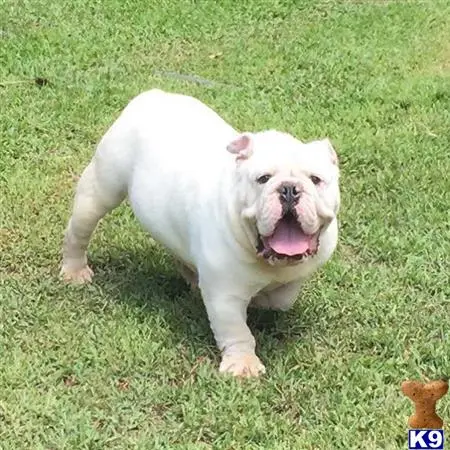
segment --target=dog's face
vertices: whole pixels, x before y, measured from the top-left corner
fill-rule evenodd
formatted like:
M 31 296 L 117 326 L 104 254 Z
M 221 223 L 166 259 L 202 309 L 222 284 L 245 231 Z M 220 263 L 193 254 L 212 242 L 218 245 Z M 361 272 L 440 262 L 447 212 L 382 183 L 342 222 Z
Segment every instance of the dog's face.
M 255 234 L 255 246 L 258 254 L 272 264 L 294 264 L 315 256 L 320 245 L 320 235 L 335 217 L 339 208 L 340 198 L 338 181 L 339 173 L 336 155 L 328 139 L 306 143 L 302 143 L 290 135 L 274 131 L 266 131 L 261 133 L 241 135 L 228 146 L 228 151 L 236 155 L 236 165 L 240 208 L 243 219 L 248 221 Z

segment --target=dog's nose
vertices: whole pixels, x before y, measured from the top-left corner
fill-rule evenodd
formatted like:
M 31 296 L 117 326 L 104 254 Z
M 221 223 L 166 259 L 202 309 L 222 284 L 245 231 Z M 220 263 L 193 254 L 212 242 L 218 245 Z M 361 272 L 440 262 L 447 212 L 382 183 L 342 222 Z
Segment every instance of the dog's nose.
M 291 184 L 284 184 L 279 187 L 278 191 L 280 195 L 280 198 L 283 203 L 291 204 L 295 204 L 298 200 L 300 196 L 300 191 L 295 185 Z

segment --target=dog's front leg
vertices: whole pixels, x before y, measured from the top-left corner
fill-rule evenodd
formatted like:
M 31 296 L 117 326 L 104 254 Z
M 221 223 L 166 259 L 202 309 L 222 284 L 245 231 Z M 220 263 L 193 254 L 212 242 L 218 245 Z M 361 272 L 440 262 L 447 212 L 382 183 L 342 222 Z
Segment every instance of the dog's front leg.
M 255 353 L 255 340 L 246 322 L 247 318 L 247 308 L 250 301 L 242 298 L 240 296 L 228 294 L 216 288 L 200 286 L 212 330 L 214 334 L 217 345 L 222 354 L 222 360 L 220 366 L 220 372 L 230 373 L 235 376 L 244 377 L 253 377 L 265 372 L 265 368 Z

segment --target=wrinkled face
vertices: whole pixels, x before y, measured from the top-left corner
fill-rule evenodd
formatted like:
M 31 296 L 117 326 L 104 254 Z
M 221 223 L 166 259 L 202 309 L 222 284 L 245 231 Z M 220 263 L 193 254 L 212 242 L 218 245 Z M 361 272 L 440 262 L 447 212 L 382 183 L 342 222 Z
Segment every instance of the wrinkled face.
M 308 143 L 302 143 L 290 135 L 274 131 L 267 131 L 251 135 L 245 134 L 240 136 L 228 146 L 228 150 L 237 155 L 237 178 L 241 186 L 239 199 L 243 218 L 248 221 L 255 235 L 255 245 L 257 254 L 273 265 L 280 262 L 293 264 L 314 257 L 320 245 L 321 234 L 336 216 L 339 206 L 338 168 L 336 155 L 328 140 L 315 141 Z

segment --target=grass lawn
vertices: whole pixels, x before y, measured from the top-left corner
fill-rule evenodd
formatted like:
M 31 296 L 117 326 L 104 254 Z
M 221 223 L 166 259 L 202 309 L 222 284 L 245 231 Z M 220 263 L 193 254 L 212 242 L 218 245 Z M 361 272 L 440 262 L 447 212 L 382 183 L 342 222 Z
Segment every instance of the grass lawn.
M 413 408 L 398 388 L 403 379 L 434 379 L 450 373 L 450 5 L 444 0 L 303 0 L 194 1 L 116 0 L 94 1 L 2 0 L 0 20 L 0 449 L 401 449 L 407 448 L 407 419 Z M 90 246 L 90 260 L 96 275 L 92 286 L 66 286 L 57 279 L 61 244 L 77 177 L 88 162 L 99 139 L 131 97 L 152 87 L 192 94 L 213 107 L 237 128 L 245 130 L 279 128 L 306 140 L 329 135 L 339 153 L 342 177 L 341 239 L 333 260 L 310 281 L 294 309 L 287 314 L 251 313 L 249 319 L 268 373 L 261 379 L 241 382 L 217 375 L 218 357 L 201 300 L 187 289 L 167 255 L 140 228 L 126 204 L 102 221 Z M 439 414 L 450 424 L 450 394 L 438 403 Z

